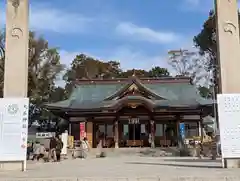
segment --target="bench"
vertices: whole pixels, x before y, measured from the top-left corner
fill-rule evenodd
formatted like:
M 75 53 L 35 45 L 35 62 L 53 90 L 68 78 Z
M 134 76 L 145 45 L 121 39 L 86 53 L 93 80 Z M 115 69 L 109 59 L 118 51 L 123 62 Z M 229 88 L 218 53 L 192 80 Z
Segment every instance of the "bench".
M 160 140 L 160 146 L 163 147 L 168 147 L 172 146 L 171 141 L 172 140 L 162 139 L 164 140 Z
M 126 145 L 126 146 L 131 147 L 143 147 L 143 140 L 127 140 Z

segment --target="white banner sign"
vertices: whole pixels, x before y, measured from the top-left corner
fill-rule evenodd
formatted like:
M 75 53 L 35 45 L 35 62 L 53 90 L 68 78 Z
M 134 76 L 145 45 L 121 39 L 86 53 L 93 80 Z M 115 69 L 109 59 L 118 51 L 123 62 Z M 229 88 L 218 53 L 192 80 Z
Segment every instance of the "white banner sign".
M 218 108 L 219 124 L 220 134 L 221 144 L 222 154 L 223 158 L 240 158 L 240 94 L 219 94 L 218 96 L 217 94 Z
M 63 155 L 67 155 L 67 151 L 68 141 L 68 133 L 66 132 L 64 133 L 62 133 L 61 138 L 61 139 L 63 143 L 63 147 L 61 151 L 62 156 Z
M 55 132 L 37 132 L 36 135 L 37 140 L 39 137 L 39 139 L 50 138 L 54 136 L 55 136 Z
M 0 161 L 25 161 L 26 159 L 26 154 L 28 134 L 28 119 L 29 103 L 29 99 L 27 98 L 1 98 L 0 101 Z

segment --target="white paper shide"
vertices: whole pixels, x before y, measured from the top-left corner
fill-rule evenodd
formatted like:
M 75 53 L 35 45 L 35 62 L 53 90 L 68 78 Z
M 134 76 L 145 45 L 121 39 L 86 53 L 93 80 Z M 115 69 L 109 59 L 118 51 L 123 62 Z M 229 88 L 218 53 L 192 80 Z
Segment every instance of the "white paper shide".
M 29 99 L 27 98 L 3 98 L 1 99 L 0 100 L 0 161 L 25 161 L 26 159 L 26 154 L 28 134 L 28 121 L 29 103 Z

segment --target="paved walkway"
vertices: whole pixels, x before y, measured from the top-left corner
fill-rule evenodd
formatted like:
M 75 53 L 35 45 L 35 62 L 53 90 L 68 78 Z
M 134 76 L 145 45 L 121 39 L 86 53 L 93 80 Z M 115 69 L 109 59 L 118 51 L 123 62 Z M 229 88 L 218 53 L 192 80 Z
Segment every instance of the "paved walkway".
M 59 181 L 62 180 L 101 180 L 128 180 L 136 180 L 136 178 L 141 178 L 137 180 L 159 180 L 168 181 L 173 179 L 178 180 L 177 178 L 181 177 L 190 178 L 182 180 L 192 180 L 192 178 L 196 178 L 213 181 L 214 180 L 218 181 L 225 180 L 224 177 L 232 177 L 233 180 L 240 180 L 240 173 L 238 169 L 222 169 L 220 160 L 215 161 L 203 159 L 204 160 L 195 160 L 191 158 L 159 157 L 150 157 L 128 156 L 120 156 L 122 157 L 93 158 L 89 158 L 85 160 L 77 159 L 73 160 L 71 159 L 63 161 L 60 163 L 35 163 L 29 162 L 27 172 L 0 172 L 0 180 L 37 180 L 41 181 L 46 180 L 54 180 L 54 178 Z

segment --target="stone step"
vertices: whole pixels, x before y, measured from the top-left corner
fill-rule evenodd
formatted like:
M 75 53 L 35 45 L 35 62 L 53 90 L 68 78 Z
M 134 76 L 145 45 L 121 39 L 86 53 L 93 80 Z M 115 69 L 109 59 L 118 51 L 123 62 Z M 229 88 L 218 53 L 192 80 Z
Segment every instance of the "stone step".
M 116 148 L 118 149 L 112 148 L 104 148 L 101 150 L 105 152 L 107 156 L 118 156 L 131 155 L 148 156 L 154 157 L 167 156 L 174 156 L 179 154 L 179 151 L 175 148 L 153 148 L 155 149 L 147 148 Z M 91 155 L 95 155 L 99 153 L 99 149 L 94 148 L 89 151 L 90 156 Z

